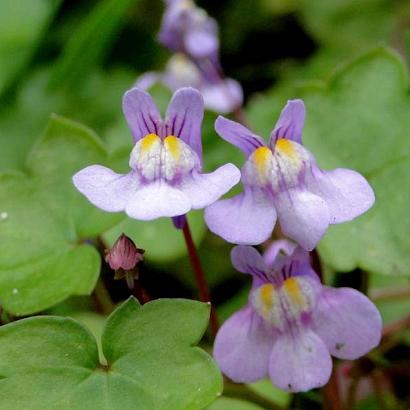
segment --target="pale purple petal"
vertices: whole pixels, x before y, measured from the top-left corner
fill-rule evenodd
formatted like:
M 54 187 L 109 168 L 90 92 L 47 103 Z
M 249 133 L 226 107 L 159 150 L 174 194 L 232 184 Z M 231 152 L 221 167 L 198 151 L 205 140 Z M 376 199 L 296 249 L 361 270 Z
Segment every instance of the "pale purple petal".
M 227 119 L 219 115 L 215 123 L 215 129 L 218 134 L 225 140 L 234 145 L 240 149 L 248 156 L 252 153 L 258 148 L 266 145 L 262 139 L 258 136 L 254 134 L 244 126 L 236 122 Z
M 204 104 L 202 96 L 196 89 L 187 87 L 178 90 L 173 96 L 167 110 L 165 124 L 165 136 L 172 135 L 178 137 L 190 146 L 197 154 L 201 162 L 202 160 L 201 127 L 204 111 Z
M 202 27 L 194 28 L 187 30 L 184 41 L 186 50 L 188 54 L 195 58 L 211 58 L 215 56 L 218 52 L 219 46 L 219 41 L 217 36 L 216 29 L 212 29 L 212 24 L 208 24 Z
M 269 357 L 271 352 L 275 334 L 273 330 L 253 311 L 251 307 L 247 306 L 229 318 L 221 327 L 215 339 L 213 355 L 219 367 L 224 374 L 237 383 L 249 383 L 267 377 L 268 371 Z
M 135 193 L 139 187 L 139 180 L 137 175 L 133 172 L 124 175 L 115 173 L 110 169 L 100 165 L 91 165 L 76 173 L 73 177 L 73 182 L 76 188 L 93 204 L 104 211 L 111 212 L 118 212 L 124 210 L 128 201 Z
M 235 246 L 231 251 L 231 261 L 234 268 L 241 273 L 245 273 L 253 275 L 259 278 L 265 275 L 265 271 L 268 269 L 262 257 L 258 251 L 251 246 L 239 245 L 241 246 Z
M 334 288 L 324 287 L 323 292 L 314 314 L 314 321 L 317 334 L 323 339 L 332 355 L 342 359 L 354 360 L 367 353 L 379 344 L 381 336 L 382 322 L 379 312 L 373 303 L 364 295 L 354 289 L 346 288 L 332 289 Z
M 282 111 L 273 131 L 272 130 L 270 144 L 273 147 L 277 139 L 286 138 L 294 141 L 298 143 L 302 142 L 301 138 L 304 125 L 305 113 L 305 106 L 303 101 L 299 99 L 294 100 L 290 100 L 286 105 Z
M 261 243 L 266 240 L 271 236 L 276 220 L 276 212 L 271 202 L 265 196 L 253 194 L 253 192 L 249 191 L 228 199 L 219 200 L 205 209 L 205 220 L 210 230 L 224 239 L 229 242 L 238 244 L 251 245 L 255 245 Z
M 232 112 L 236 108 L 242 105 L 243 99 L 243 93 L 242 88 L 238 82 L 232 79 L 226 79 L 215 83 L 204 83 L 201 88 L 202 93 L 206 107 L 220 113 L 227 113 Z
M 188 197 L 191 203 L 192 209 L 200 209 L 212 204 L 239 182 L 241 174 L 238 168 L 232 164 L 226 164 L 211 173 L 206 174 L 202 174 L 195 172 L 190 176 L 185 178 L 180 187 L 180 188 Z
M 155 84 L 161 82 L 162 76 L 162 74 L 158 72 L 150 71 L 152 72 L 147 72 L 138 77 L 137 81 L 135 82 L 134 87 L 138 88 L 142 90 L 147 90 L 153 86 Z
M 365 212 L 373 205 L 375 198 L 372 188 L 364 177 L 358 173 L 352 170 L 342 168 L 328 171 L 315 170 L 313 176 L 308 182 L 308 189 L 325 200 L 328 205 L 331 219 L 330 223 L 335 224 L 349 221 Z
M 296 189 L 291 189 L 280 194 L 275 197 L 274 202 L 278 215 L 281 228 L 284 235 L 294 240 L 307 250 L 312 250 L 323 236 L 327 229 L 330 222 L 330 216 L 327 204 L 322 198 L 309 192 Z
M 274 344 L 270 358 L 269 369 L 269 375 L 274 385 L 284 390 L 294 392 L 304 392 L 325 385 L 328 381 L 330 377 L 332 368 L 332 361 L 328 350 L 326 346 L 319 336 L 309 329 L 294 329 L 294 334 L 282 334 Z
M 160 115 L 156 106 L 150 95 L 144 91 L 137 88 L 133 88 L 124 94 L 123 101 L 123 111 L 129 126 L 132 132 L 134 141 L 136 142 L 140 139 L 151 133 L 159 135 L 161 131 L 162 121 Z
M 272 242 L 263 254 L 263 258 L 267 266 L 273 266 L 279 254 L 282 253 L 286 255 L 291 255 L 297 246 L 297 244 L 293 242 L 286 239 L 278 240 Z
M 152 220 L 161 217 L 172 217 L 181 215 L 187 213 L 191 208 L 190 200 L 182 191 L 172 187 L 165 182 L 158 181 L 142 187 L 129 199 L 129 200 L 124 211 L 132 218 L 143 220 Z

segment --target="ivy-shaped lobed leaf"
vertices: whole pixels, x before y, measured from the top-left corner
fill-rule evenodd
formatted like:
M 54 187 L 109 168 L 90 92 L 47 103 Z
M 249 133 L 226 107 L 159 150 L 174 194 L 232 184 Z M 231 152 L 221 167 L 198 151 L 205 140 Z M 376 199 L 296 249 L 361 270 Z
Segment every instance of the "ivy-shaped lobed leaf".
M 180 299 L 164 299 L 150 302 L 141 307 L 134 298 L 130 298 L 112 313 L 105 326 L 102 337 L 102 347 L 107 364 L 100 364 L 96 341 L 90 332 L 74 319 L 48 316 L 25 319 L 0 327 L 0 400 L 2 410 L 29 408 L 35 410 L 56 408 L 60 409 L 155 410 L 199 410 L 212 403 L 222 390 L 222 377 L 211 357 L 196 345 L 202 337 L 208 322 L 210 306 L 204 303 Z
M 11 172 L 0 174 L 0 241 L 2 245 L 2 251 L 0 255 L 0 300 L 3 308 L 16 315 L 25 315 L 40 311 L 53 305 L 73 294 L 89 294 L 93 288 L 100 270 L 100 257 L 95 248 L 88 244 L 87 240 L 100 234 L 121 220 L 122 215 L 104 213 L 93 206 L 75 190 L 71 180 L 73 174 L 85 166 L 95 163 L 106 164 L 118 160 L 110 157 L 96 135 L 87 128 L 58 116 L 52 116 L 45 133 L 32 150 L 27 160 L 25 173 Z
M 357 267 L 377 273 L 388 274 L 410 274 L 410 221 L 408 217 L 408 205 L 410 201 L 410 191 L 408 187 L 408 176 L 410 172 L 410 102 L 408 77 L 404 64 L 395 54 L 387 49 L 380 47 L 360 57 L 342 69 L 327 83 L 318 82 L 284 87 L 267 95 L 254 100 L 249 109 L 249 117 L 256 130 L 263 135 L 268 135 L 280 111 L 288 98 L 303 98 L 307 108 L 306 124 L 303 136 L 304 144 L 316 157 L 320 165 L 325 169 L 340 167 L 349 168 L 359 171 L 369 180 L 376 193 L 376 203 L 370 211 L 353 221 L 331 227 L 319 246 L 319 252 L 326 263 L 337 271 L 350 271 Z

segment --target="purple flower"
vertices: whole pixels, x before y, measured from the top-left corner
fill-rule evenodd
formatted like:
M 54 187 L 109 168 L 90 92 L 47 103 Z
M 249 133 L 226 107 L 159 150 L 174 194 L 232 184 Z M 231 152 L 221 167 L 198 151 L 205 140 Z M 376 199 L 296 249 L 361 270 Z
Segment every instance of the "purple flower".
M 238 107 L 242 105 L 243 99 L 243 92 L 239 83 L 231 78 L 222 78 L 217 75 L 209 75 L 205 76 L 199 68 L 183 54 L 175 54 L 168 62 L 164 72 L 148 72 L 140 76 L 135 85 L 139 88 L 146 90 L 150 88 L 156 83 L 162 83 L 170 89 L 174 91 L 182 87 L 191 86 L 199 90 L 204 99 L 205 107 L 211 110 L 221 113 L 228 113 L 233 111 Z
M 232 198 L 218 201 L 206 209 L 205 218 L 210 230 L 232 243 L 243 244 L 258 244 L 269 238 L 278 218 L 283 233 L 309 251 L 313 249 L 322 237 L 330 224 L 336 224 L 351 220 L 368 210 L 374 202 L 374 193 L 365 178 L 355 171 L 340 168 L 332 171 L 320 170 L 313 156 L 302 144 L 301 138 L 305 114 L 305 107 L 302 100 L 290 100 L 284 108 L 276 125 L 271 134 L 269 145 L 242 125 L 221 117 L 215 123 L 216 130 L 222 138 L 238 147 L 247 155 L 247 159 L 241 171 L 244 192 Z
M 204 10 L 196 6 L 192 0 L 168 0 L 166 10 L 163 18 L 159 35 L 160 42 L 173 51 L 185 53 L 194 59 L 210 58 L 216 60 L 219 48 L 218 31 L 217 25 L 214 19 L 210 18 Z
M 221 327 L 216 337 L 214 348 L 214 356 L 222 372 L 237 383 L 248 383 L 268 377 L 279 388 L 294 392 L 305 391 L 325 385 L 330 377 L 332 366 L 331 355 L 343 359 L 353 360 L 365 354 L 378 345 L 381 335 L 382 322 L 378 311 L 371 301 L 361 293 L 351 288 L 333 288 L 322 285 L 309 263 L 309 254 L 299 246 L 289 256 L 279 251 L 290 247 L 282 245 L 276 247 L 276 258 L 269 263 L 252 246 L 237 246 L 232 251 L 231 256 L 234 267 L 241 272 L 252 274 L 253 282 L 247 305 L 228 319 Z
M 108 212 L 124 211 L 132 218 L 143 220 L 150 220 L 165 216 L 172 217 L 185 214 L 192 209 L 200 209 L 212 203 L 238 182 L 240 178 L 240 172 L 233 164 L 227 164 L 208 174 L 201 174 L 202 151 L 201 140 L 201 124 L 203 116 L 203 100 L 198 91 L 191 88 L 180 89 L 174 95 L 168 107 L 165 120 L 163 121 L 150 95 L 140 89 L 134 88 L 125 93 L 123 101 L 123 110 L 133 135 L 135 145 L 131 153 L 129 164 L 132 170 L 125 175 L 115 173 L 110 169 L 100 165 L 90 165 L 73 176 L 74 185 L 94 205 Z

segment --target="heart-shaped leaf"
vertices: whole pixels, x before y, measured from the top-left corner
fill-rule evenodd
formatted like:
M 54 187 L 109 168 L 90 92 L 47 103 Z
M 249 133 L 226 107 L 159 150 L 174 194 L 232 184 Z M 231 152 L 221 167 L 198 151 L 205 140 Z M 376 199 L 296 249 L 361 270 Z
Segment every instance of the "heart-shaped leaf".
M 89 294 L 93 288 L 99 272 L 100 258 L 97 251 L 85 241 L 96 236 L 121 220 L 122 215 L 104 213 L 91 205 L 75 189 L 71 181 L 72 175 L 80 169 L 93 163 L 108 163 L 108 155 L 98 138 L 89 129 L 61 117 L 53 116 L 44 135 L 33 148 L 26 164 L 26 173 L 8 173 L 0 174 L 0 239 L 3 249 L 0 255 L 0 300 L 5 309 L 17 315 L 29 314 L 47 308 L 73 294 Z
M 222 391 L 222 376 L 209 355 L 196 346 L 205 331 L 208 322 L 210 306 L 201 302 L 179 299 L 162 299 L 140 306 L 134 298 L 130 298 L 109 316 L 102 337 L 102 346 L 107 365 L 99 363 L 96 340 L 87 329 L 73 319 L 49 316 L 29 318 L 0 327 L 0 399 L 2 410 L 27 409 L 35 410 L 56 408 L 60 409 L 159 410 L 202 409 L 213 401 Z

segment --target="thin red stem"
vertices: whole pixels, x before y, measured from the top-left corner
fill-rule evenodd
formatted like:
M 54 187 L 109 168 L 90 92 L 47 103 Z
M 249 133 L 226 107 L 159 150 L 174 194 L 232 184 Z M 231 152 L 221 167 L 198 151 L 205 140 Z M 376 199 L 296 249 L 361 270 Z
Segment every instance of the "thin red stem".
M 199 297 L 201 301 L 206 302 L 211 302 L 211 297 L 209 287 L 199 257 L 195 244 L 192 237 L 190 228 L 187 219 L 182 229 L 189 257 L 194 273 L 196 282 L 199 292 Z M 218 319 L 214 308 L 211 305 L 211 310 L 210 321 L 212 332 L 215 336 L 219 328 Z
M 322 388 L 322 392 L 324 401 L 324 406 L 323 406 L 325 410 L 343 410 L 344 408 L 340 395 L 339 383 L 339 379 L 336 366 L 334 366 L 333 369 L 332 374 L 330 378 L 328 383 Z

